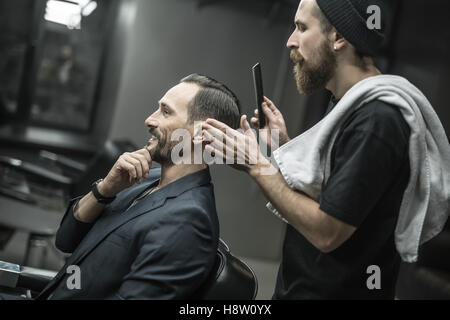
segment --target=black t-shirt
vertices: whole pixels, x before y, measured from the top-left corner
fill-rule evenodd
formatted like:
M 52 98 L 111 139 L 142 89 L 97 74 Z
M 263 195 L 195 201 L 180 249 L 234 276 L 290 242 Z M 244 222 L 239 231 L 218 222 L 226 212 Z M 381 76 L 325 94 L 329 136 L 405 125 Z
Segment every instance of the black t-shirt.
M 395 248 L 394 233 L 403 194 L 409 180 L 410 169 L 408 152 L 410 129 L 397 107 L 376 100 L 364 105 L 348 117 L 341 128 L 334 143 L 331 155 L 331 173 L 320 199 L 320 209 L 330 216 L 358 228 L 353 235 L 338 248 L 329 253 L 323 253 L 315 247 L 290 225 L 287 226 L 283 249 L 283 258 L 279 269 L 274 299 L 393 299 L 395 294 L 395 284 L 399 268 L 400 258 Z M 372 264 L 379 267 L 381 278 L 381 289 L 368 290 L 367 281 L 374 271 L 367 270 Z M 337 101 L 331 99 L 328 112 L 336 105 Z

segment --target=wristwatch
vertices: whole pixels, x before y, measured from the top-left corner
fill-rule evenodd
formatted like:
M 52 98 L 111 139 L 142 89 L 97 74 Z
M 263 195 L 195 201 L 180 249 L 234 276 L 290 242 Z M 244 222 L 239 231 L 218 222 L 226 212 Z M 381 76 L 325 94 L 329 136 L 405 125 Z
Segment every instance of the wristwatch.
M 103 179 L 99 179 L 92 184 L 92 188 L 91 190 L 94 196 L 100 204 L 108 204 L 115 200 L 116 196 L 112 197 L 106 197 L 102 196 L 98 190 L 98 184 L 103 181 Z

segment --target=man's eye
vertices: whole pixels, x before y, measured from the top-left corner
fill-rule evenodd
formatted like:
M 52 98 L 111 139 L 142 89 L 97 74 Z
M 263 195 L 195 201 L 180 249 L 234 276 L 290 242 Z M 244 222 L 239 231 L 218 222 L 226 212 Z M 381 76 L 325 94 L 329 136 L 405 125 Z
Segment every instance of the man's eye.
M 297 28 L 300 32 L 304 32 L 306 29 L 306 27 L 305 26 L 301 24 L 297 24 Z
M 167 115 L 170 114 L 170 111 L 166 109 L 163 109 L 163 113 Z

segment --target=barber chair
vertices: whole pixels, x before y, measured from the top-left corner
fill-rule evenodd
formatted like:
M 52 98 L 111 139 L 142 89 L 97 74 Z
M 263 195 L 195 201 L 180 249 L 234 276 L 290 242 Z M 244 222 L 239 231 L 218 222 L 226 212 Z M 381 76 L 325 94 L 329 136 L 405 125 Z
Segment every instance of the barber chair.
M 230 249 L 222 239 L 220 239 L 217 254 L 216 262 L 209 276 L 193 296 L 195 299 L 204 300 L 254 300 L 256 296 L 258 288 L 257 279 L 253 271 L 249 266 L 239 259 L 231 254 Z M 56 275 L 58 272 L 26 267 L 0 261 L 0 289 L 3 288 L 3 292 L 7 294 L 21 294 L 28 297 L 33 296 L 45 288 L 45 287 Z
M 423 244 L 419 249 L 419 257 L 417 263 L 408 263 L 402 262 L 396 288 L 396 298 L 402 300 L 417 300 L 415 299 L 426 300 L 430 299 L 437 300 L 450 300 L 450 220 L 448 220 L 442 232 L 434 238 Z
M 256 276 L 251 268 L 246 263 L 232 255 L 228 246 L 222 239 L 220 239 L 215 264 L 208 278 L 197 292 L 198 299 L 207 300 L 254 300 L 256 297 L 258 289 L 258 285 Z

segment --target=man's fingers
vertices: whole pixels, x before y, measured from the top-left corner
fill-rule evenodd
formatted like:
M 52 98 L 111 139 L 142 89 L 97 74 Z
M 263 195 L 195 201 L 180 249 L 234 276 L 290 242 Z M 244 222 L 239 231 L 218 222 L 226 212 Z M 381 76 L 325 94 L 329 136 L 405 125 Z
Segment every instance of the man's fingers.
M 126 160 L 124 156 L 121 156 L 118 162 L 118 169 L 121 170 L 125 171 L 128 173 L 129 179 L 128 179 L 130 183 L 137 177 L 137 174 L 135 166 L 130 163 Z
M 134 166 L 136 174 L 134 178 L 135 180 L 139 181 L 142 179 L 143 175 L 143 170 L 141 162 L 130 153 L 126 153 L 124 157 L 124 160 Z
M 142 169 L 142 174 L 140 178 L 147 178 L 150 167 L 149 169 L 149 164 L 146 158 L 143 154 L 135 152 L 136 153 L 131 153 L 130 156 L 134 158 L 140 162 L 140 165 Z
M 146 148 L 148 147 L 143 147 L 145 148 L 136 151 L 136 153 L 138 153 L 144 155 L 144 156 L 149 164 L 150 165 L 152 161 L 150 153 L 148 149 Z
M 150 164 L 147 158 L 144 154 L 140 153 L 135 153 L 135 154 L 140 160 L 142 165 L 143 171 L 143 176 L 146 178 L 150 169 Z

